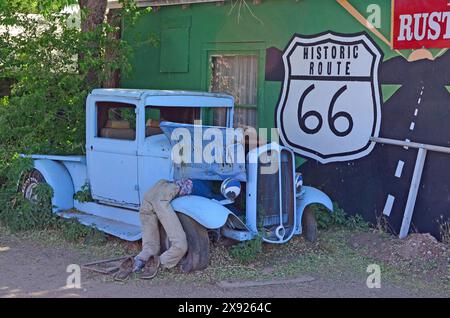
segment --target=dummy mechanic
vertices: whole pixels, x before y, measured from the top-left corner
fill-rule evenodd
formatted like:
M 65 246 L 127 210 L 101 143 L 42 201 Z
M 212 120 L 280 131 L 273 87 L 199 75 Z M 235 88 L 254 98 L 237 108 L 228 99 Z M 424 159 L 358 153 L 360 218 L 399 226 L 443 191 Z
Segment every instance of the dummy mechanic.
M 175 267 L 187 252 L 188 246 L 185 233 L 176 213 L 174 211 L 171 205 L 171 201 L 177 197 L 193 194 L 212 198 L 216 196 L 211 190 L 211 188 L 207 181 L 184 179 L 180 179 L 173 182 L 165 180 L 160 180 L 144 195 L 144 199 L 140 208 L 140 217 L 142 229 L 142 251 L 135 257 L 126 259 L 122 264 L 114 278 L 121 281 L 127 279 L 131 273 L 138 272 L 141 279 L 150 279 L 155 277 L 160 267 L 168 269 Z M 173 113 L 161 111 L 160 119 L 155 121 L 151 119 L 147 122 L 146 136 L 150 135 L 162 133 L 159 126 L 160 122 L 166 120 L 173 120 Z M 170 242 L 170 248 L 160 256 L 160 245 L 159 222 L 162 225 Z M 179 117 L 183 115 L 183 108 L 176 112 L 177 121 L 181 121 Z
M 145 195 L 140 210 L 140 217 L 142 229 L 142 251 L 135 257 L 126 259 L 122 264 L 114 279 L 121 281 L 126 280 L 132 272 L 138 272 L 141 279 L 150 279 L 156 276 L 159 268 L 168 269 L 175 267 L 186 253 L 188 248 L 186 236 L 182 226 L 176 214 L 171 205 L 171 201 L 177 197 L 193 194 L 200 195 L 204 195 L 210 191 L 203 181 L 186 179 L 182 179 L 172 182 L 162 180 L 158 181 Z M 160 251 L 159 221 L 164 228 L 170 242 L 170 248 L 161 255 L 159 255 Z

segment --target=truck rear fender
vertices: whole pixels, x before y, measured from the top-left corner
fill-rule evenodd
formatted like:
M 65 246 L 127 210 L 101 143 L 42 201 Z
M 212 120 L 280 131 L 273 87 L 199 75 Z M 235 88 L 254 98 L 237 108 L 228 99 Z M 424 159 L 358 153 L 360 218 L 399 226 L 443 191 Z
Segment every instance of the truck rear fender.
M 58 162 L 52 160 L 46 159 L 40 159 L 34 161 L 34 166 L 44 177 L 49 186 L 53 189 L 52 206 L 53 204 L 53 212 L 65 211 L 74 208 L 74 187 L 71 176 L 68 171 L 64 165 Z

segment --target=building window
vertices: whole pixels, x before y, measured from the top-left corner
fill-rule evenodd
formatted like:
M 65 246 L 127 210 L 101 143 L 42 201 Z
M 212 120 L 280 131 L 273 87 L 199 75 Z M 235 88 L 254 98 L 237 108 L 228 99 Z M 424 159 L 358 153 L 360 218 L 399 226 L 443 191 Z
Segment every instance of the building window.
M 257 90 L 258 68 L 258 59 L 257 55 L 213 55 L 211 58 L 212 75 L 211 82 L 211 92 L 227 93 L 235 97 L 234 126 L 243 128 L 252 127 L 257 128 Z M 216 118 L 222 117 L 216 114 Z

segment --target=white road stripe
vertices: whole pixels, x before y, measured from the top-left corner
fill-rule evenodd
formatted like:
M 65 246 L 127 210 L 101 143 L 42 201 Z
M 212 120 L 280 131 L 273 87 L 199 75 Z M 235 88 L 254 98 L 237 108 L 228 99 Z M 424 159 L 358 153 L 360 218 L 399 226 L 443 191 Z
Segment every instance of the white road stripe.
M 389 216 L 390 216 L 393 206 L 395 199 L 395 197 L 389 194 L 387 198 L 383 212 L 384 215 Z
M 418 103 L 420 106 L 421 102 L 421 98 L 419 98 Z
M 419 111 L 420 110 L 416 109 L 415 110 L 414 116 L 417 117 Z
M 406 139 L 406 140 L 404 141 L 408 143 L 412 141 L 408 139 Z M 410 148 L 406 146 L 405 147 L 404 145 L 404 149 L 407 150 Z
M 400 178 L 401 178 L 403 170 L 405 163 L 405 162 L 400 160 L 398 163 L 395 174 L 395 177 Z
M 410 126 L 410 130 L 413 131 L 415 127 L 415 122 L 412 122 Z
M 423 96 L 423 89 L 420 94 L 420 96 Z

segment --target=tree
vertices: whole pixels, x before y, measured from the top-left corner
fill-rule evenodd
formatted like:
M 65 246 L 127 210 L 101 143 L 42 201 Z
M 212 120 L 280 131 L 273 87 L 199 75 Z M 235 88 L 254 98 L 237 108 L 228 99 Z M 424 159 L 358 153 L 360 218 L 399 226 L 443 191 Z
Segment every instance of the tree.
M 125 41 L 113 36 L 118 28 L 109 24 L 104 17 L 100 18 L 101 8 L 89 12 L 95 12 L 98 18 L 92 18 L 88 15 L 83 15 L 89 22 L 82 21 L 84 31 L 69 23 L 72 17 L 70 13 L 60 12 L 65 5 L 78 2 L 69 0 L 49 1 L 13 0 L 6 2 L 0 1 L 0 77 L 15 78 L 10 96 L 0 99 L 0 178 L 6 174 L 12 159 L 19 153 L 83 154 L 85 141 L 85 119 L 84 106 L 87 95 L 94 88 L 101 87 L 118 68 L 125 72 L 130 69 L 128 60 L 131 50 Z M 127 14 L 134 15 L 133 11 L 127 10 Z M 82 61 L 76 58 L 83 56 Z
M 82 15 L 81 30 L 83 32 L 90 32 L 95 31 L 96 28 L 104 22 L 106 13 L 107 5 L 107 0 L 78 0 L 79 5 L 81 10 L 84 14 Z
M 81 11 L 81 31 L 84 33 L 94 33 L 99 32 L 105 20 L 107 5 L 107 0 L 78 0 Z M 94 39 L 89 43 L 90 47 L 90 52 L 93 58 L 97 58 L 101 55 L 100 52 L 100 44 Z M 96 70 L 91 68 L 87 70 L 87 74 L 86 79 L 89 83 L 94 83 L 98 82 L 98 75 L 96 72 Z M 82 52 L 79 56 L 80 63 L 82 63 L 85 58 L 85 56 Z

